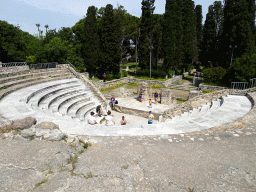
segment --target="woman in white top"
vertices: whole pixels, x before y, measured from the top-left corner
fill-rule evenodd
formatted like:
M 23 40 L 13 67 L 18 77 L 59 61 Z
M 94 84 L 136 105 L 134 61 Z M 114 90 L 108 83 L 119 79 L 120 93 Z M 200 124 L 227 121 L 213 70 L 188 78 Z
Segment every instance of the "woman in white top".
M 115 121 L 114 123 L 113 118 L 111 115 L 111 111 L 107 111 L 109 112 L 106 114 L 108 114 L 105 118 L 106 122 L 106 126 L 110 126 L 115 125 Z

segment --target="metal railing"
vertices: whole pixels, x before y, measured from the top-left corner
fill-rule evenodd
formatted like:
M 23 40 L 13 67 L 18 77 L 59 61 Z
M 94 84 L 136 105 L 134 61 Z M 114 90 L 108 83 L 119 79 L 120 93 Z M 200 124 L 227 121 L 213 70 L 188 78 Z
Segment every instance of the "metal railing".
M 39 69 L 55 68 L 56 68 L 56 64 L 57 66 L 58 62 L 52 62 L 50 63 L 44 63 L 30 64 L 29 66 L 30 68 Z
M 9 67 L 22 66 L 27 66 L 27 63 L 25 62 L 11 62 L 7 63 L 3 63 L 1 65 L 0 63 L 1 67 Z
M 231 93 L 233 94 L 234 90 L 240 90 L 244 91 L 246 88 L 247 90 L 248 82 L 231 82 L 231 89 L 232 89 Z
M 255 83 L 256 78 L 252 78 L 254 79 L 250 79 L 250 86 L 251 88 L 256 87 L 256 81 Z
M 80 70 L 76 70 L 75 66 L 68 61 L 67 62 L 71 68 L 72 67 L 76 72 L 80 73 Z

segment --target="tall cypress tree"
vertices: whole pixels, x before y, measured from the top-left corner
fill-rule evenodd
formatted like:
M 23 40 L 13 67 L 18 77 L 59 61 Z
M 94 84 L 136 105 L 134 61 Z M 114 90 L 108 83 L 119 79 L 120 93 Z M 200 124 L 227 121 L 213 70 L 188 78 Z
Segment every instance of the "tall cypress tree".
M 183 32 L 183 36 L 184 56 L 184 63 L 188 64 L 195 60 L 195 57 L 197 53 L 196 50 L 197 52 L 195 45 L 197 44 L 196 41 L 196 22 L 194 10 L 194 1 L 190 0 L 183 0 L 182 19 Z
M 221 45 L 223 56 L 223 62 L 224 60 L 223 66 L 227 68 L 231 65 L 232 50 L 233 52 L 233 59 L 240 57 L 245 53 L 249 53 L 253 51 L 255 46 L 255 42 L 253 34 L 253 28 L 255 17 L 255 3 L 250 0 L 226 0 L 224 6 L 224 21 L 222 39 Z M 237 46 L 237 48 L 233 47 Z
M 214 16 L 213 5 L 210 5 L 208 9 L 208 13 L 207 13 L 205 22 L 204 27 L 203 34 L 202 47 L 202 51 L 200 57 L 200 59 L 203 65 L 207 66 L 208 65 L 208 61 L 210 61 L 212 62 L 216 56 L 214 53 L 214 45 L 216 32 L 216 28 Z
M 100 66 L 106 71 L 108 70 L 114 72 L 112 73 L 117 74 L 119 71 L 120 59 L 120 34 L 119 29 L 120 31 L 120 26 L 118 26 L 118 22 L 117 22 L 113 12 L 113 7 L 111 4 L 107 4 L 105 9 L 103 17 L 101 18 L 99 30 L 100 42 Z
M 183 60 L 183 55 L 182 34 L 182 0 L 167 0 L 166 3 L 164 18 L 163 25 L 163 31 L 162 46 L 164 58 L 164 65 L 165 69 L 174 68 L 178 66 Z
M 90 6 L 87 11 L 87 15 L 85 19 L 84 26 L 84 33 L 83 44 L 82 49 L 85 66 L 88 70 L 91 77 L 93 71 L 95 71 L 98 64 L 99 50 L 99 38 L 97 32 L 98 30 L 96 16 L 96 9 L 94 6 Z
M 155 8 L 154 5 L 155 0 L 143 0 L 142 3 L 142 16 L 140 26 L 140 35 L 138 43 L 138 49 L 139 65 L 141 68 L 142 69 L 147 69 L 149 68 L 150 54 L 149 46 L 152 45 L 152 28 L 153 30 L 152 21 L 152 15 Z
M 202 5 L 196 5 L 195 11 L 196 15 L 196 33 L 198 46 L 201 47 L 202 36 L 203 34 L 202 19 L 203 19 L 202 12 Z

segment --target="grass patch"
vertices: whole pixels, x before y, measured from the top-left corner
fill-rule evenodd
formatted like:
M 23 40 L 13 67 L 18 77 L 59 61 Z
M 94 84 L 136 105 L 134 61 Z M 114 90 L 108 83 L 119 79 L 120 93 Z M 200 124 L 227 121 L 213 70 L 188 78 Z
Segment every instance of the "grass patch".
M 35 185 L 34 189 L 33 190 L 38 187 L 42 185 L 42 184 L 47 182 L 48 181 L 48 177 L 46 178 L 40 182 L 36 184 Z
M 102 120 L 101 118 L 100 124 L 104 124 L 103 123 L 105 120 L 105 116 Z
M 7 89 L 6 85 L 5 87 L 4 85 L 3 89 Z
M 202 92 L 203 94 L 207 94 L 212 92 L 214 91 L 203 90 Z
M 195 192 L 194 188 L 190 188 L 190 186 L 187 191 L 190 192 Z
M 92 172 L 90 172 L 86 175 L 88 176 L 83 176 L 87 179 L 92 178 L 94 177 L 97 177 L 97 175 L 93 175 Z
M 139 77 L 134 77 L 137 79 L 152 80 L 161 81 L 165 81 L 169 79 L 154 78 L 144 77 L 146 76 L 141 76 Z
M 78 141 L 83 144 L 83 148 L 86 149 L 90 146 L 93 145 L 89 142 L 85 142 L 81 140 Z
M 122 83 L 111 87 L 100 89 L 100 91 L 104 91 L 111 90 L 115 89 L 124 85 L 126 83 Z
M 138 83 L 129 83 L 128 86 L 138 86 Z
M 100 79 L 96 77 L 92 78 L 89 78 L 89 80 L 95 81 L 99 81 Z
M 30 141 L 34 140 L 35 138 L 35 136 L 33 135 L 28 137 Z
M 163 88 L 163 86 L 155 85 L 148 85 L 152 88 L 158 89 Z
M 190 92 L 190 90 L 184 89 L 171 88 L 167 88 L 169 89 L 178 90 Z
M 6 133 L 8 133 L 12 131 L 14 129 L 12 127 L 8 126 L 5 127 L 1 129 L 1 134 Z
M 194 76 L 185 76 L 187 77 L 183 77 L 183 79 L 188 80 L 192 80 Z
M 128 169 L 129 165 L 124 165 L 126 166 L 122 166 L 123 169 Z
M 26 76 L 22 76 L 22 79 L 26 78 L 24 77 Z
M 176 98 L 177 101 L 182 102 L 186 102 L 187 100 L 182 99 L 178 98 Z

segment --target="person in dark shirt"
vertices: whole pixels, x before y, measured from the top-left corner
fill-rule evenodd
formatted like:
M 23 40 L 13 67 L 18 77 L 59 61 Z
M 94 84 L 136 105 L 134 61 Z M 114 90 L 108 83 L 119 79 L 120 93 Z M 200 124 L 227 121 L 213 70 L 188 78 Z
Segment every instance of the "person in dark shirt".
M 158 95 L 157 91 L 155 91 L 154 96 L 155 100 L 155 104 L 157 104 Z
M 96 111 L 99 117 L 101 117 L 102 114 L 103 116 L 103 109 L 102 111 L 101 105 L 99 105 L 96 107 Z

